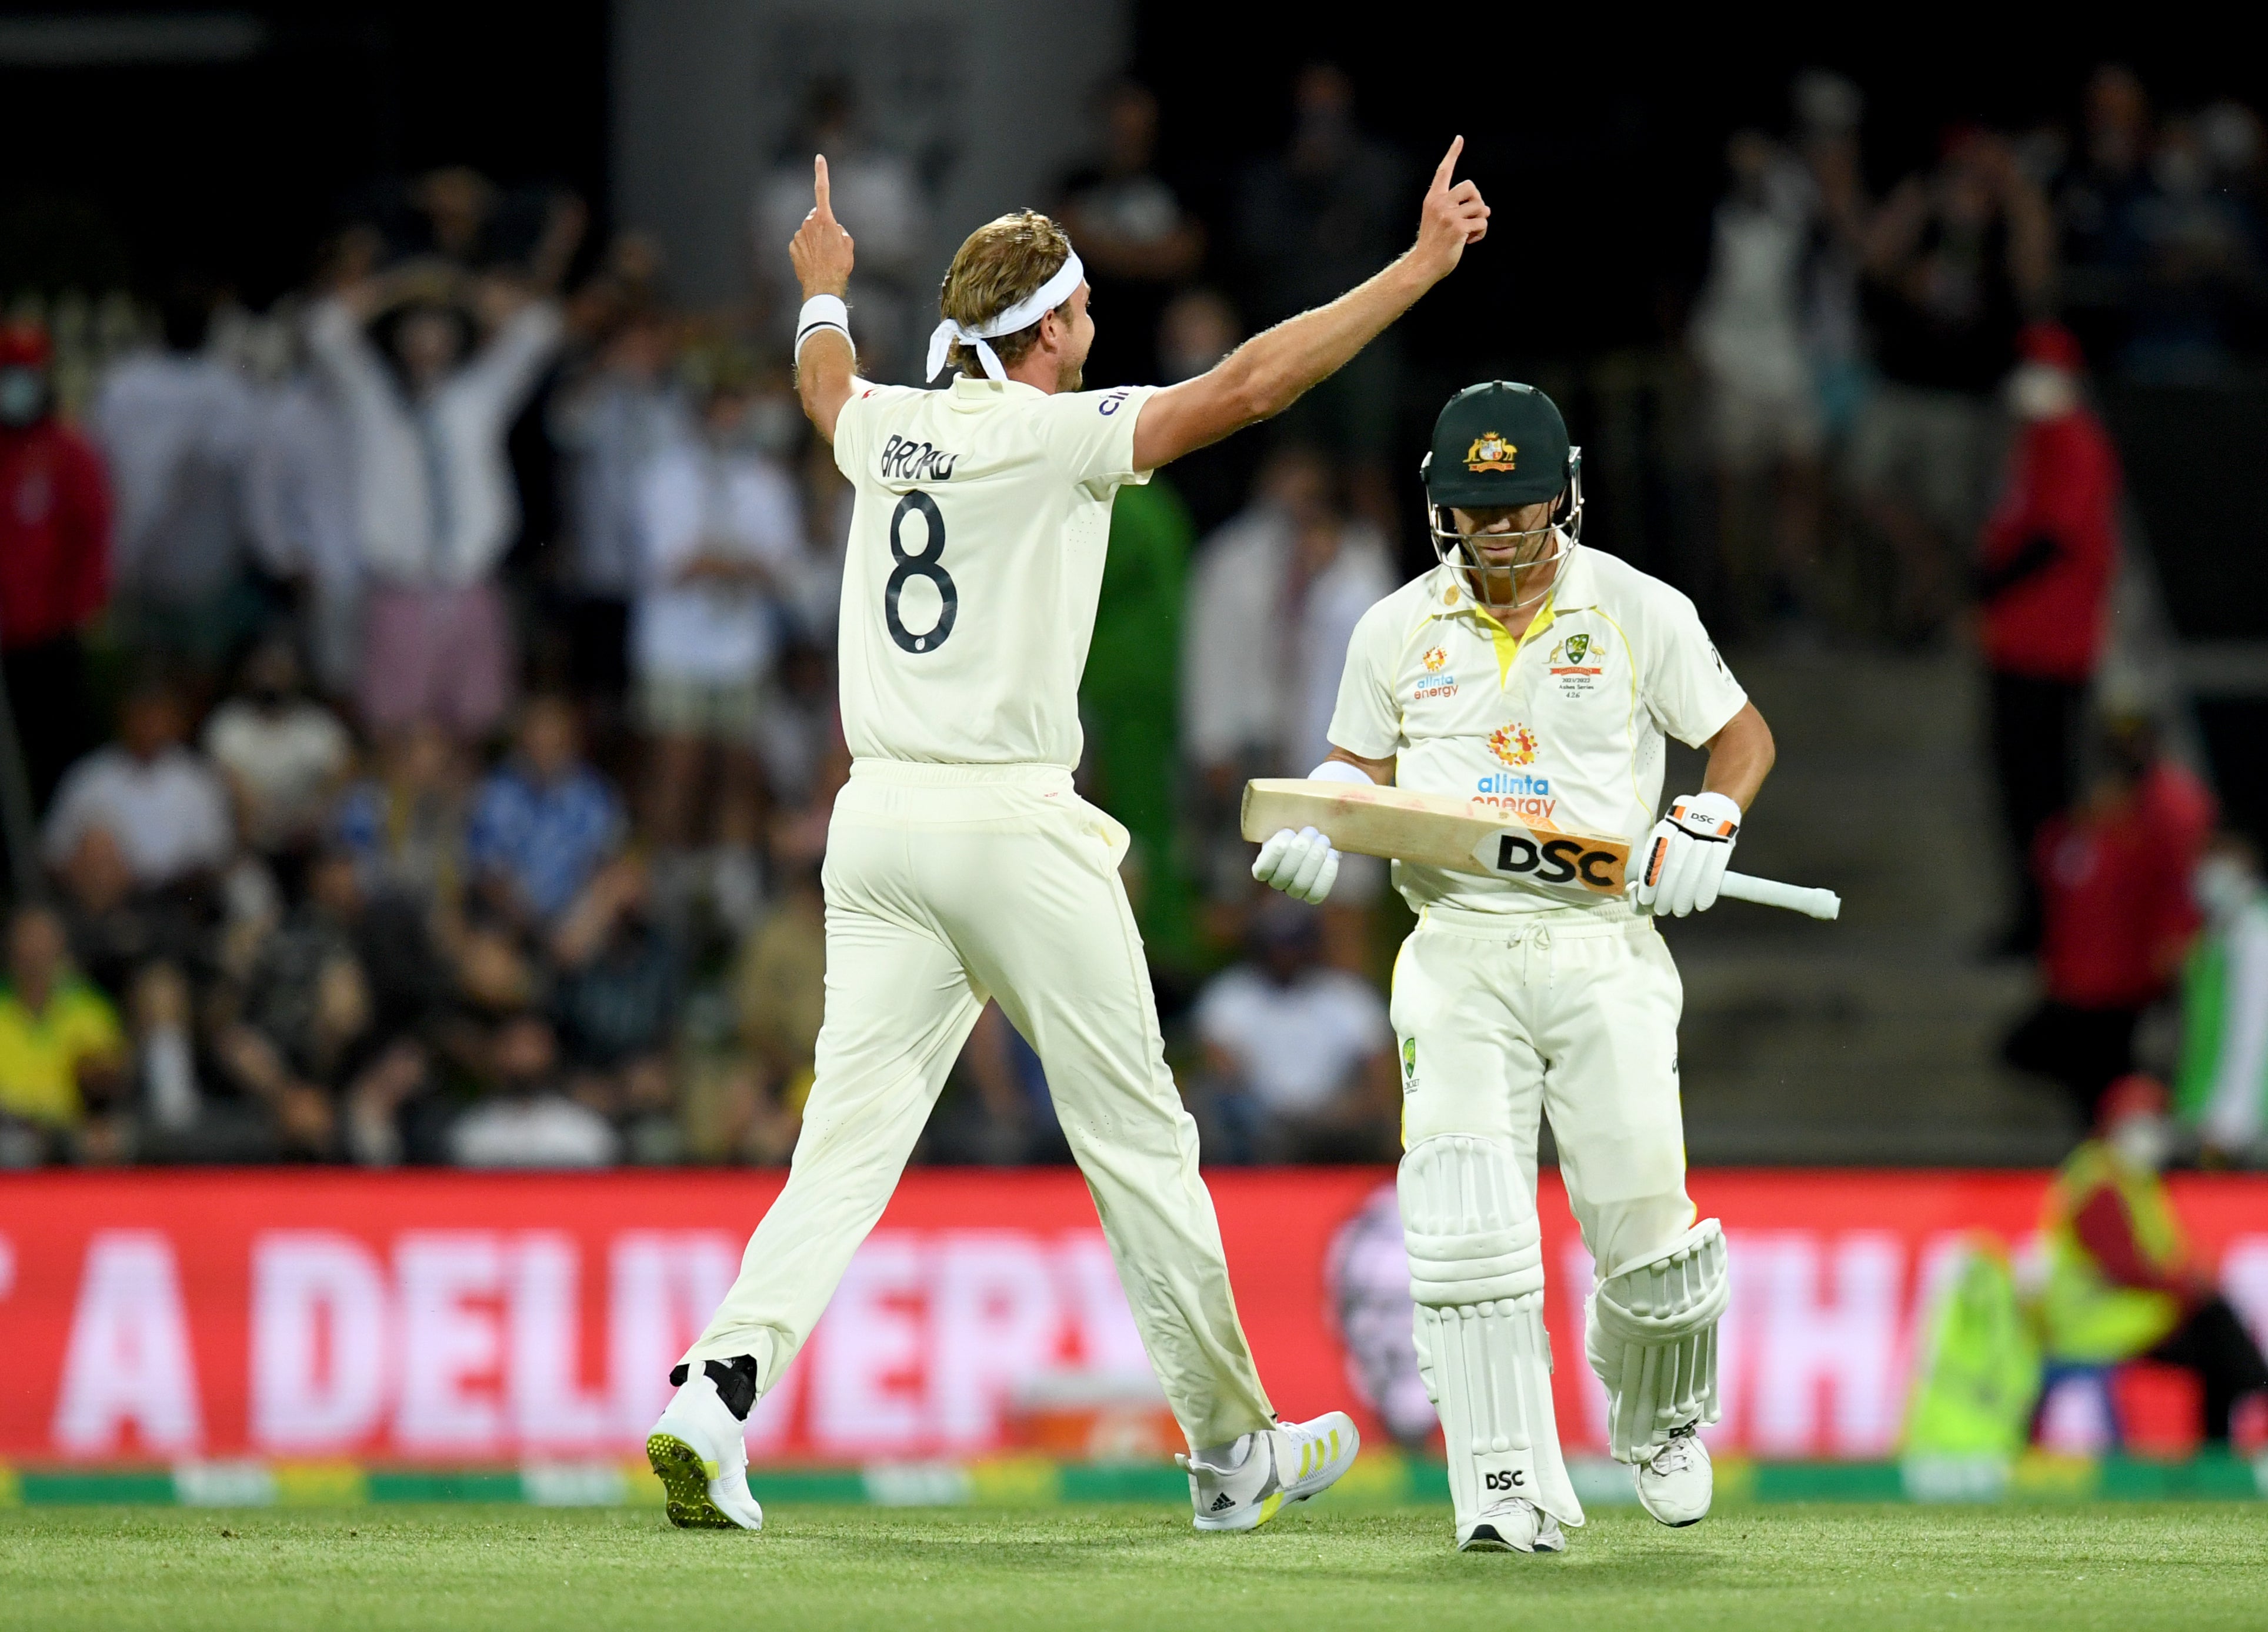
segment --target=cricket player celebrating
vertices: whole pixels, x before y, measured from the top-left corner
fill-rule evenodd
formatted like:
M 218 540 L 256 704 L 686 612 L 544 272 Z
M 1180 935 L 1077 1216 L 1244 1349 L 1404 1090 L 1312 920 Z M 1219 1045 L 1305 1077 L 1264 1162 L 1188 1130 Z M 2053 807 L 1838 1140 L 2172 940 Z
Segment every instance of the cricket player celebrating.
M 1397 1182 L 1411 1270 L 1419 1362 L 1445 1430 L 1460 1549 L 1557 1551 L 1583 1516 L 1561 1458 L 1553 1412 L 1535 1189 L 1539 1110 L 1550 1117 L 1572 1207 L 1596 1265 L 1587 1352 L 1609 1395 L 1612 1454 L 1633 1465 L 1640 1501 L 1664 1525 L 1689 1525 L 1709 1510 L 1712 1471 L 1695 1429 L 1717 1418 L 1715 1326 L 1727 1301 L 1725 1243 L 1716 1220 L 1700 1221 L 1686 1194 L 1677 1068 L 1678 974 L 1647 912 L 1683 915 L 1713 905 L 1742 821 L 1774 759 L 1770 730 L 1723 665 L 1686 597 L 1611 557 L 1580 549 L 1580 459 L 1551 400 L 1529 386 L 1492 381 L 1462 391 L 1440 414 L 1423 475 L 1440 565 L 1371 608 L 1353 633 L 1320 779 L 1383 783 L 1474 801 L 1519 825 L 1646 840 L 1635 897 L 1574 904 L 1516 882 L 1395 862 L 1395 883 L 1420 917 L 1395 965 L 1391 1011 L 1403 1051 L 1405 1151 Z M 1263 846 L 1255 876 L 1310 902 L 1324 898 L 1338 869 L 1328 834 L 1279 831 Z M 1709 751 L 1705 784 L 1656 824 L 1667 734 Z
M 676 1525 L 759 1528 L 762 1515 L 746 1484 L 745 1419 L 806 1341 L 857 1247 L 879 1218 L 956 1056 L 990 996 L 1042 1057 L 1064 1134 L 1086 1178 L 1149 1356 L 1192 1450 L 1185 1459 L 1200 1530 L 1248 1530 L 1332 1484 L 1354 1460 L 1358 1436 L 1345 1414 L 1280 1424 L 1258 1377 L 1233 1300 L 1214 1211 L 1198 1171 L 1197 1134 L 1165 1062 L 1143 951 L 1117 871 L 1129 835 L 1072 790 L 1082 743 L 1076 698 L 1095 617 L 1115 491 L 1288 405 L 1344 364 L 1446 275 L 1485 233 L 1488 210 L 1471 181 L 1452 182 L 1460 137 L 1431 180 L 1414 247 L 1363 285 L 1251 340 L 1206 374 L 1167 388 L 1079 389 L 1094 327 L 1079 261 L 1057 224 L 1029 210 L 999 218 L 968 237 L 946 275 L 930 372 L 956 363 L 961 375 L 941 392 L 874 385 L 856 377 L 845 302 L 854 245 L 831 212 L 824 158 L 816 163 L 815 204 L 790 247 L 806 297 L 797 342 L 800 401 L 857 491 L 840 610 L 841 709 L 854 768 L 834 808 L 827 855 L 827 993 L 815 1074 L 788 1183 L 750 1239 L 738 1280 L 672 1378 L 679 1387 L 647 1442 Z

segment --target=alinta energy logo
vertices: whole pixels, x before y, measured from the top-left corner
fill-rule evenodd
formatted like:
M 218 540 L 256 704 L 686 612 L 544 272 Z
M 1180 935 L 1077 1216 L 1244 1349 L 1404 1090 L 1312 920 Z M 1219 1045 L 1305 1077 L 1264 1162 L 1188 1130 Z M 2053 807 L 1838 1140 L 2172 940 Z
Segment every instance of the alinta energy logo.
M 1459 690 L 1456 676 L 1443 671 L 1448 660 L 1445 647 L 1435 646 L 1423 654 L 1422 662 L 1425 672 L 1413 690 L 1413 702 L 1422 702 L 1454 697 Z
M 1541 747 L 1534 733 L 1521 722 L 1512 722 L 1498 728 L 1487 741 L 1493 757 L 1513 770 L 1484 773 L 1476 779 L 1473 804 L 1491 813 L 1503 814 L 1528 825 L 1552 823 L 1557 804 L 1549 777 L 1524 769 L 1535 764 Z

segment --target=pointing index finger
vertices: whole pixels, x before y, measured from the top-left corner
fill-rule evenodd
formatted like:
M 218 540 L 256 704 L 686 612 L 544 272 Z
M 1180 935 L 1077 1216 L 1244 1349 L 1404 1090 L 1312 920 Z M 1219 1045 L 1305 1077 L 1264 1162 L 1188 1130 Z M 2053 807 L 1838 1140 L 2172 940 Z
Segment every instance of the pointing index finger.
M 827 161 L 823 155 L 814 155 L 814 192 L 816 210 L 822 219 L 832 221 L 829 178 Z
M 1463 137 L 1460 134 L 1454 137 L 1433 176 L 1430 190 L 1440 191 L 1447 188 L 1456 161 L 1462 151 Z

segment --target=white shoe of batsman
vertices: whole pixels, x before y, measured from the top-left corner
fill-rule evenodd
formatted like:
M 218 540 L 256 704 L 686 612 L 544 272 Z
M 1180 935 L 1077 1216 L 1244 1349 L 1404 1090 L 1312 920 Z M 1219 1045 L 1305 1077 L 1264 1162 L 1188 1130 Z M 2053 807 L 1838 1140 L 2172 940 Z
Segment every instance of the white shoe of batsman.
M 1510 1498 L 1492 1504 L 1457 1536 L 1457 1550 L 1483 1552 L 1557 1553 L 1565 1551 L 1565 1536 L 1558 1521 L 1523 1498 Z
M 1643 1508 L 1659 1522 L 1675 1528 L 1695 1524 L 1709 1513 L 1714 1490 L 1712 1460 L 1691 1424 L 1673 1430 L 1667 1442 L 1654 1450 L 1650 1459 L 1635 1467 L 1636 1489 Z
M 1305 1501 L 1326 1489 L 1352 1466 L 1359 1447 L 1359 1433 L 1351 1417 L 1336 1411 L 1306 1422 L 1279 1424 L 1271 1430 L 1241 1436 L 1230 1453 L 1209 1461 L 1201 1452 L 1175 1458 L 1189 1474 L 1197 1529 L 1207 1531 L 1248 1531 L 1269 1521 L 1285 1504 Z
M 677 1527 L 762 1529 L 763 1513 L 747 1487 L 745 1422 L 727 1407 L 710 1377 L 696 1373 L 680 1387 L 650 1433 L 645 1446 L 650 1465 L 665 1487 L 666 1517 Z

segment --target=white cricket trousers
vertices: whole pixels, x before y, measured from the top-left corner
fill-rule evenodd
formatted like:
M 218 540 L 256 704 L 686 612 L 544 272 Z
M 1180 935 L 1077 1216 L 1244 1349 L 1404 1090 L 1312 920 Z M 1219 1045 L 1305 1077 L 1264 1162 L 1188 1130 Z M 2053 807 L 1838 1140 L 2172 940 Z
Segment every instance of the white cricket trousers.
M 1194 1448 L 1220 1444 L 1274 1422 L 1234 1306 L 1214 1209 L 1198 1171 L 1198 1134 L 1166 1065 L 1142 944 L 1116 868 L 1128 840 L 1118 823 L 1079 798 L 1063 767 L 940 765 L 860 759 L 835 803 L 826 857 L 826 992 L 814 1077 L 787 1184 L 749 1240 L 736 1281 L 686 1360 L 755 1356 L 761 1392 L 769 1391 L 808 1337 L 858 1246 L 877 1222 L 988 995 L 1040 1055 L 1064 1134 L 1087 1182 L 1139 1332 L 1170 1405 Z
M 1602 1274 L 1671 1249 L 1696 1218 L 1687 1193 L 1676 1051 L 1683 987 L 1668 949 L 1648 916 L 1584 913 L 1490 914 L 1428 905 L 1395 961 L 1391 1017 L 1403 1052 L 1404 1147 L 1440 1134 L 1485 1135 L 1512 1142 L 1533 1210 L 1541 1111 L 1550 1118 L 1572 1213 Z

